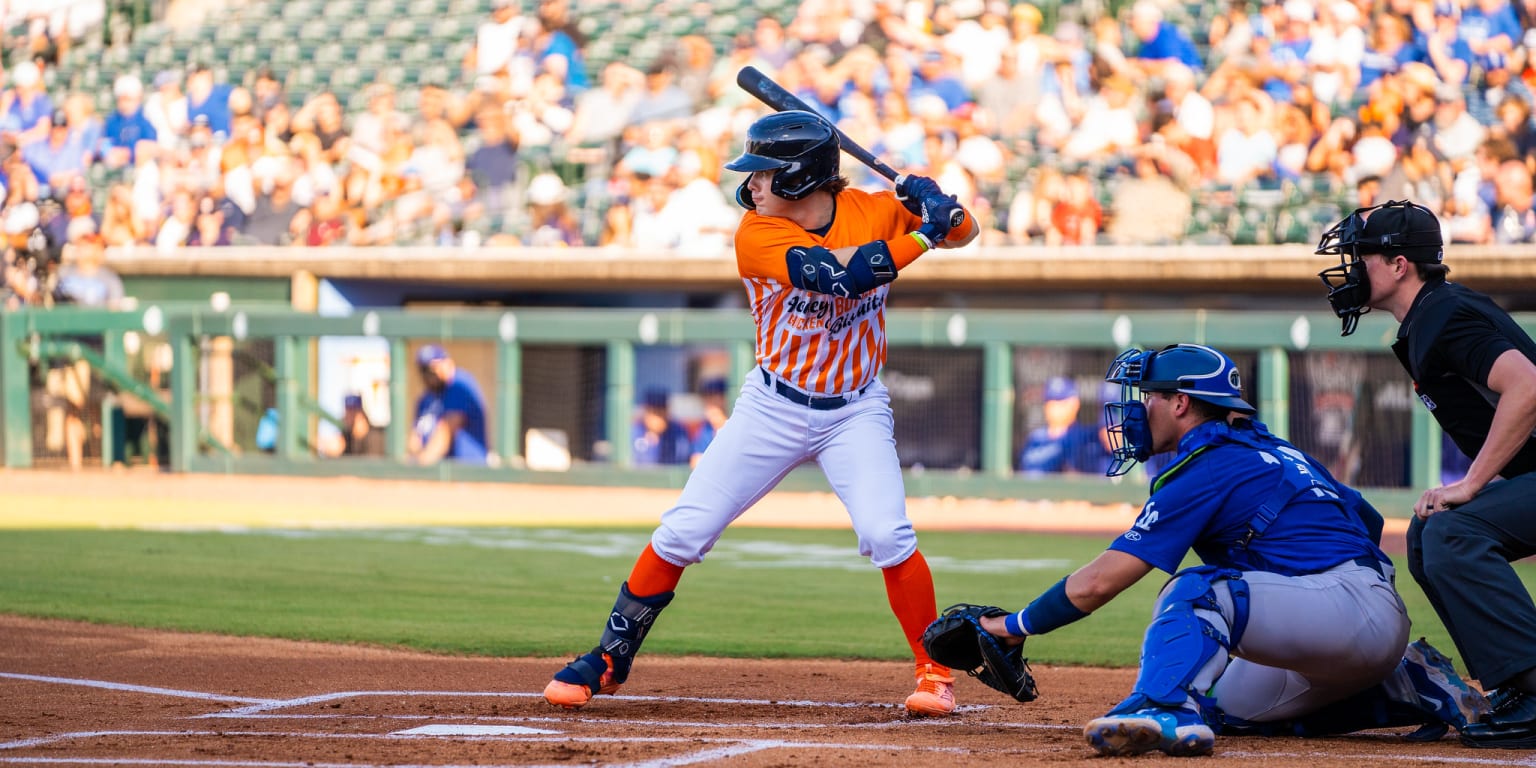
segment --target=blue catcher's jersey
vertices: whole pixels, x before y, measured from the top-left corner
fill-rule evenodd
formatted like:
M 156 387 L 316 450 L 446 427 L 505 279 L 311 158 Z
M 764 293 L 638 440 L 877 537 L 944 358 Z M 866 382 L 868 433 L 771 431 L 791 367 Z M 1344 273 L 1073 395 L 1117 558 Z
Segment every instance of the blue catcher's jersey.
M 1248 571 L 1266 571 L 1288 576 L 1316 573 L 1365 555 L 1388 561 L 1376 545 L 1380 516 L 1356 491 L 1336 481 L 1325 469 L 1286 442 L 1270 434 L 1258 421 L 1240 420 L 1234 426 L 1214 420 L 1195 428 L 1183 437 L 1171 466 L 1153 481 L 1151 495 L 1131 529 L 1111 543 L 1110 549 L 1126 553 L 1173 574 L 1190 548 L 1206 564 Z M 1261 510 L 1265 506 L 1275 511 L 1266 528 Z M 1244 546 L 1242 542 L 1256 526 L 1260 530 Z

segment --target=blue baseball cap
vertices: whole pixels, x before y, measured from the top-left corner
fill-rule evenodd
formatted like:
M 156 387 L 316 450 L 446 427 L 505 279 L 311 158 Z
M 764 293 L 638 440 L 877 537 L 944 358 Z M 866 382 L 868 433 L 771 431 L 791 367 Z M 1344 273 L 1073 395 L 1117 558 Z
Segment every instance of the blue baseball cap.
M 344 409 L 360 410 L 362 407 L 362 399 L 360 395 L 356 394 L 349 394 L 344 397 Z
M 416 362 L 418 366 L 424 367 L 435 361 L 447 359 L 449 356 L 444 348 L 435 344 L 428 344 L 419 348 L 416 354 Z
M 1044 400 L 1048 402 L 1069 399 L 1078 396 L 1077 388 L 1070 378 L 1059 376 L 1049 378 L 1044 389 Z

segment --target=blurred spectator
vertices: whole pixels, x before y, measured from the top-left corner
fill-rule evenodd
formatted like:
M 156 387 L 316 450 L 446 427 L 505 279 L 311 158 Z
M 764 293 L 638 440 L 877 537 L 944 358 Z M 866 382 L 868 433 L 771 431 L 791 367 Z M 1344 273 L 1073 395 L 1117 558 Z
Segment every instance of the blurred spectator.
M 1404 63 L 1423 61 L 1426 55 L 1413 43 L 1408 22 L 1401 17 L 1388 13 L 1377 13 L 1372 20 L 1372 33 L 1365 51 L 1362 55 L 1360 67 L 1361 71 L 1358 89 L 1367 90 L 1384 75 L 1397 72 Z
M 691 103 L 700 108 L 711 102 L 710 85 L 716 57 L 714 46 L 707 38 L 700 35 L 688 35 L 677 40 L 680 53 L 676 61 L 677 77 L 677 85 L 689 96 Z
M 979 109 L 990 117 L 991 134 L 997 138 L 1021 139 L 1034 122 L 1034 112 L 1040 101 L 1040 79 L 1038 72 L 1030 74 L 1020 66 L 1018 47 L 1010 47 L 1002 52 L 999 58 L 999 68 L 993 75 L 977 87 L 976 102 Z
M 270 245 L 284 245 L 296 240 L 307 240 L 309 221 L 299 232 L 295 232 L 295 217 L 302 207 L 294 200 L 293 191 L 294 180 L 292 162 L 287 158 L 262 158 L 253 174 L 258 186 L 254 206 L 245 222 L 241 233 L 255 244 Z
M 115 169 L 133 165 L 135 159 L 135 151 L 140 142 L 154 142 L 158 135 L 156 129 L 145 114 L 143 104 L 143 85 L 138 78 L 130 74 L 117 77 L 113 90 L 116 106 L 115 110 L 106 120 L 104 130 L 104 148 L 103 159 L 107 167 Z
M 1066 176 L 1062 197 L 1053 204 L 1050 215 L 1050 228 L 1045 236 L 1047 245 L 1094 245 L 1104 223 L 1104 213 L 1094 194 L 1092 184 L 1086 171 L 1080 170 Z
M 197 63 L 191 69 L 186 80 L 186 93 L 188 118 L 195 121 L 199 116 L 206 117 L 211 130 L 221 141 L 230 135 L 233 114 L 230 108 L 231 85 L 215 82 L 214 73 L 206 63 Z
M 482 110 L 476 121 L 481 143 L 465 161 L 465 171 L 474 181 L 476 198 L 486 209 L 494 214 L 505 214 L 512 205 L 513 189 L 518 177 L 518 148 L 516 136 L 510 132 L 510 123 L 504 110 L 489 108 Z
M 1316 100 L 1325 105 L 1349 103 L 1358 85 L 1361 62 L 1366 47 L 1366 33 L 1362 26 L 1360 8 L 1350 0 L 1320 0 L 1317 5 L 1317 23 L 1311 27 L 1311 46 L 1304 56 L 1311 74 L 1309 84 Z
M 1480 70 L 1486 75 L 1491 70 L 1507 69 L 1509 57 L 1514 54 L 1516 43 L 1523 40 L 1523 31 L 1515 11 L 1509 0 L 1472 0 L 1461 13 L 1459 33 L 1475 56 L 1471 63 L 1474 71 Z
M 787 44 L 785 32 L 779 21 L 765 14 L 755 24 L 753 34 L 755 58 L 762 60 L 775 70 L 783 68 L 793 55 Z
M 187 190 L 179 190 L 171 196 L 169 213 L 164 220 L 155 236 L 154 242 L 157 250 L 163 253 L 169 253 L 187 244 L 200 219 L 199 201 Z
M 368 86 L 366 93 L 367 108 L 365 112 L 357 116 L 352 125 L 350 152 L 367 152 L 374 161 L 385 152 L 394 136 L 410 129 L 410 122 L 408 117 L 396 109 L 396 97 L 394 87 L 386 83 L 379 82 Z
M 1495 180 L 1497 207 L 1493 215 L 1494 242 L 1500 244 L 1515 244 L 1536 242 L 1536 212 L 1533 208 L 1533 188 L 1531 171 L 1520 160 L 1509 160 L 1500 165 Z
M 1031 430 L 1027 436 L 1019 460 L 1019 470 L 1027 474 L 1062 473 L 1102 474 L 1107 454 L 1101 444 L 1096 430 L 1077 421 L 1081 403 L 1076 387 L 1069 378 L 1057 376 L 1049 379 L 1044 388 L 1042 409 L 1044 425 Z
M 1177 61 L 1192 69 L 1201 70 L 1202 63 L 1194 46 L 1187 33 L 1164 19 L 1162 9 L 1152 0 L 1138 0 L 1132 7 L 1130 18 L 1130 27 L 1139 44 L 1134 56 L 1149 75 L 1157 75 L 1168 61 Z
M 1055 204 L 1065 195 L 1065 183 L 1061 173 L 1053 167 L 1045 166 L 1032 169 L 1014 193 L 1011 199 L 1006 220 L 1006 230 L 1009 241 L 1014 244 L 1028 244 L 1047 241 L 1049 232 L 1052 228 L 1051 217 Z
M 1174 173 L 1167 168 L 1170 156 L 1178 151 L 1170 149 L 1160 135 L 1154 135 L 1153 140 L 1134 151 L 1134 175 L 1114 185 L 1111 202 L 1114 213 L 1107 231 L 1112 241 L 1119 244 L 1175 244 L 1183 238 L 1192 214 L 1192 203 L 1189 193 L 1173 181 Z
M 953 111 L 972 101 L 970 95 L 964 83 L 954 70 L 948 57 L 943 50 L 930 49 L 921 52 L 917 60 L 917 65 L 908 98 L 914 102 L 928 94 L 938 96 L 943 102 L 947 110 Z
M 54 102 L 47 92 L 39 67 L 31 61 L 22 61 L 10 70 L 10 86 L 0 93 L 0 138 L 15 146 L 24 146 L 47 138 L 51 115 L 55 113 Z
M 111 186 L 108 191 L 106 203 L 102 215 L 100 231 L 108 246 L 119 247 L 150 243 L 152 232 L 147 223 L 134 215 L 132 200 L 132 187 L 127 184 L 118 183 Z
M 200 247 L 225 246 L 232 245 L 236 232 L 234 227 L 226 224 L 224 211 L 212 196 L 204 196 L 197 202 L 197 212 L 193 227 L 189 233 L 185 242 L 187 246 Z
M 1434 0 L 1432 14 L 1432 26 L 1423 34 L 1423 45 L 1430 63 L 1442 81 L 1452 85 L 1459 85 L 1467 81 L 1474 61 L 1475 55 L 1460 25 L 1460 6 L 1453 0 Z
M 1437 104 L 1433 119 L 1433 135 L 1432 146 L 1439 156 L 1452 163 L 1471 158 L 1476 149 L 1487 136 L 1487 129 L 1467 112 L 1465 98 L 1459 86 L 1447 83 L 1440 86 L 1436 91 L 1435 97 Z
M 668 393 L 660 390 L 650 390 L 645 393 L 638 416 L 632 430 L 633 458 L 635 465 L 671 465 L 688 463 L 692 454 L 690 441 L 686 430 L 668 414 Z
M 540 0 L 536 14 L 538 28 L 534 41 L 535 59 L 539 67 L 559 74 L 564 86 L 574 93 L 586 90 L 589 86 L 585 60 L 580 48 L 586 43 L 584 37 L 570 17 L 568 0 Z
M 625 125 L 629 124 L 633 110 L 639 99 L 644 75 L 623 62 L 614 61 L 606 65 L 602 71 L 599 87 L 587 90 L 576 98 L 572 125 L 564 138 L 573 147 L 602 149 L 603 154 L 595 158 L 579 158 L 611 162 Z M 735 73 L 731 72 L 733 88 Z
M 345 244 L 347 235 L 347 222 L 343 212 L 340 198 L 336 195 L 324 194 L 317 197 L 312 204 L 306 232 L 303 236 L 303 244 L 312 247 L 327 246 L 335 244 Z
M 180 72 L 166 70 L 158 73 L 152 82 L 153 92 L 146 96 L 143 109 L 145 117 L 155 129 L 157 139 L 162 146 L 175 150 L 185 137 L 190 126 L 187 97 L 182 93 Z
M 695 107 L 687 92 L 676 84 L 673 66 L 664 58 L 649 66 L 645 76 L 644 87 L 630 111 L 629 120 L 631 124 L 642 125 L 655 121 L 683 121 L 692 115 Z
M 1116 76 L 1106 81 L 1097 96 L 1090 99 L 1085 114 L 1062 148 L 1063 157 L 1072 160 L 1109 159 L 1113 155 L 1129 151 L 1140 143 L 1139 125 L 1134 107 L 1136 88 L 1129 80 Z
M 726 383 L 724 379 L 712 378 L 701 382 L 699 392 L 703 407 L 703 417 L 691 444 L 690 466 L 695 466 L 726 422 L 729 415 L 726 399 Z
M 335 440 L 327 445 L 326 454 L 330 456 L 386 456 L 385 434 L 382 430 L 376 429 L 367 413 L 361 396 L 357 394 L 347 394 L 344 399 L 340 433 Z
M 415 360 L 425 387 L 417 403 L 413 427 L 408 439 L 407 452 L 413 464 L 432 465 L 444 460 L 484 464 L 488 457 L 484 399 L 477 381 L 469 372 L 462 370 L 441 346 L 430 343 L 418 349 Z
M 2 225 L 5 238 L 4 264 L 5 268 L 4 285 L 0 289 L 5 309 L 12 310 L 25 306 L 50 306 L 52 299 L 52 287 L 51 260 L 46 241 L 39 227 L 40 219 L 36 204 L 23 201 L 8 203 L 4 210 Z
M 61 200 L 73 179 L 83 178 L 90 163 L 91 149 L 85 145 L 83 136 L 71 132 L 69 118 L 63 109 L 56 110 L 47 124 L 51 126 L 45 139 L 22 146 L 22 153 L 41 185 L 47 188 L 39 193 Z
M 87 307 L 119 308 L 124 296 L 123 284 L 116 272 L 106 265 L 104 252 L 106 244 L 103 236 L 93 231 L 87 231 L 71 239 L 68 246 L 64 248 L 64 260 L 60 269 L 56 291 L 58 302 Z
M 1501 135 L 1513 142 L 1520 158 L 1536 173 L 1536 124 L 1533 123 L 1530 103 L 1521 97 L 1511 97 L 1502 101 L 1497 110 L 1498 121 L 1491 129 L 1495 135 Z
M 1243 185 L 1265 176 L 1271 176 L 1278 151 L 1278 141 L 1270 127 L 1269 115 L 1273 106 L 1269 98 L 1259 91 L 1235 102 L 1232 123 L 1220 136 L 1216 144 L 1217 180 L 1234 185 Z
M 579 223 L 568 203 L 568 191 L 561 178 L 551 172 L 534 176 L 528 188 L 529 223 L 526 244 L 534 247 L 567 246 L 576 247 L 584 244 Z
M 468 51 L 462 63 L 463 71 L 472 77 L 507 73 L 516 52 L 525 19 L 520 16 L 517 0 L 491 0 L 490 16 L 478 26 L 474 44 Z

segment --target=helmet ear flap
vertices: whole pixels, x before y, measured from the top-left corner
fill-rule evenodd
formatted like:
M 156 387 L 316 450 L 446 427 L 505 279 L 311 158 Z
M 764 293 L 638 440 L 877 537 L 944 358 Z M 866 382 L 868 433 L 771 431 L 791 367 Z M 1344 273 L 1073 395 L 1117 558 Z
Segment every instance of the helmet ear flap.
M 750 210 L 755 210 L 756 206 L 752 194 L 747 185 L 747 181 L 744 180 L 738 187 L 735 194 L 736 202 L 745 209 Z

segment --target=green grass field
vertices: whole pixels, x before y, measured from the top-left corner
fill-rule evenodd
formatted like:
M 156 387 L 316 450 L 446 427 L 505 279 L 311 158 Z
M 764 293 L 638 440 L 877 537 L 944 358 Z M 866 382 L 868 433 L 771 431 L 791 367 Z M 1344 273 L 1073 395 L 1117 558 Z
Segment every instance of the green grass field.
M 594 644 L 617 588 L 649 534 L 649 529 L 401 528 L 365 530 L 240 530 L 187 532 L 120 530 L 0 530 L 0 612 L 159 628 L 392 646 L 458 654 L 566 656 Z M 821 657 L 904 659 L 908 652 L 886 603 L 881 576 L 858 555 L 852 532 L 743 528 L 729 530 L 709 559 L 685 572 L 678 597 L 646 644 L 646 652 L 743 657 Z M 1108 538 L 1035 534 L 930 532 L 922 535 L 922 547 L 934 570 L 940 607 L 965 600 L 1017 609 L 1062 576 L 1102 551 Z M 1161 576 L 1155 574 L 1083 622 L 1031 641 L 1027 655 L 1035 662 L 1133 667 Z M 1398 582 L 1415 620 L 1414 633 L 1449 651 L 1450 640 L 1404 568 Z M 1527 584 L 1536 579 L 1536 567 L 1521 565 Z

